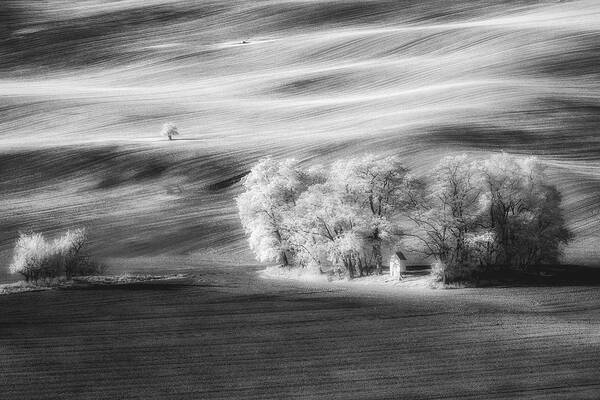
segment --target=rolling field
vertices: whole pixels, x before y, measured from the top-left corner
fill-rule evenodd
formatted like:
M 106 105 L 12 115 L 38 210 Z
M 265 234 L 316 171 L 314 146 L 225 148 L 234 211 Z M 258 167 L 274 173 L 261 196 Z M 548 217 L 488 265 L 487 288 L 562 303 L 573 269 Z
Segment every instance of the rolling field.
M 600 232 L 600 70 L 600 8 L 595 0 L 561 1 L 458 1 L 318 0 L 204 1 L 164 0 L 80 1 L 48 0 L 30 3 L 10 0 L 0 4 L 0 215 L 3 225 L 0 240 L 0 262 L 4 262 L 17 230 L 37 227 L 54 230 L 69 224 L 87 224 L 96 234 L 101 252 L 124 256 L 164 253 L 186 254 L 194 251 L 239 252 L 245 247 L 234 211 L 235 180 L 263 155 L 297 157 L 307 165 L 366 152 L 400 155 L 418 174 L 427 171 L 443 155 L 454 152 L 483 153 L 502 150 L 539 156 L 548 166 L 549 179 L 562 191 L 567 222 L 578 237 L 566 251 L 568 263 L 598 264 Z M 162 123 L 171 120 L 179 127 L 181 140 L 169 143 L 158 136 Z
M 565 263 L 600 266 L 600 6 L 597 0 L 556 1 L 284 0 L 232 1 L 138 0 L 42 0 L 34 2 L 0 1 L 0 283 L 19 279 L 7 273 L 17 232 L 32 229 L 53 235 L 69 227 L 86 226 L 91 241 L 90 252 L 110 265 L 110 272 L 188 273 L 186 283 L 149 283 L 117 287 L 98 287 L 0 296 L 0 399 L 165 398 L 329 398 L 600 399 L 600 291 L 597 286 L 515 287 L 437 291 L 365 289 L 259 279 L 242 231 L 234 200 L 240 189 L 239 181 L 262 156 L 295 157 L 305 167 L 367 152 L 398 155 L 418 175 L 426 174 L 443 155 L 460 152 L 476 155 L 502 151 L 538 156 L 547 167 L 548 179 L 561 190 L 566 221 L 576 238 L 565 250 Z M 158 136 L 162 123 L 174 121 L 182 135 L 170 142 Z
M 442 291 L 420 290 L 384 291 L 262 280 L 254 274 L 259 266 L 212 264 L 185 258 L 169 261 L 146 259 L 134 263 L 120 262 L 124 269 L 156 272 L 163 269 L 194 274 L 187 284 L 147 284 L 34 293 L 0 297 L 0 338 L 1 394 L 6 399 L 153 398 L 262 399 L 266 398 L 391 399 L 485 398 L 496 399 L 597 399 L 600 392 L 600 291 L 595 287 L 467 289 Z

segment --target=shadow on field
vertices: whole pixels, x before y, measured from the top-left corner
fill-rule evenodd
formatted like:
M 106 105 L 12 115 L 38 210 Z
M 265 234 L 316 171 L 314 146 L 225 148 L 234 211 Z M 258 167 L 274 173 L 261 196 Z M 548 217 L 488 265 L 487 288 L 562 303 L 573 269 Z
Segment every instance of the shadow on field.
M 596 267 L 575 265 L 559 265 L 557 266 L 547 266 L 533 267 L 526 271 L 488 271 L 484 276 L 480 276 L 476 283 L 476 287 L 522 287 L 535 286 L 542 287 L 546 286 L 550 287 L 571 286 L 600 286 L 600 267 Z
M 551 266 L 545 265 L 532 267 L 525 271 L 511 270 L 491 270 L 480 273 L 469 286 L 478 287 L 545 287 L 578 286 L 600 286 L 600 266 L 563 265 Z M 425 277 L 431 273 L 431 268 L 427 265 L 408 265 L 404 277 Z
M 590 159 L 597 160 L 600 153 L 600 148 L 594 136 L 586 133 L 598 124 L 598 117 L 589 115 L 594 115 L 598 108 L 585 103 L 572 101 L 563 103 L 543 101 L 540 106 L 542 110 L 531 110 L 531 114 L 555 115 L 560 112 L 562 108 L 567 109 L 573 119 L 577 119 L 577 126 L 570 135 L 561 130 L 547 130 L 543 134 L 525 129 L 507 129 L 499 126 L 483 125 L 457 125 L 453 126 L 447 125 L 429 129 L 425 138 L 430 144 L 475 149 L 483 149 L 493 151 L 503 150 L 518 153 L 539 155 L 554 154 L 580 159 Z M 572 140 L 575 135 L 578 140 Z
M 228 188 L 241 181 L 244 177 L 250 173 L 250 171 L 246 171 L 242 173 L 235 175 L 231 177 L 215 183 L 206 186 L 206 190 L 207 189 L 211 191 L 216 191 Z

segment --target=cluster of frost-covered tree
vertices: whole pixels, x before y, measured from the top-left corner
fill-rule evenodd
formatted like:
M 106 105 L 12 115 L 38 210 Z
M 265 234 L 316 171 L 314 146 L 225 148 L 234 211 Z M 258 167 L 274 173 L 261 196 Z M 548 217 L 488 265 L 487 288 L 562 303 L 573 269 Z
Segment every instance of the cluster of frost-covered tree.
M 571 234 L 566 227 L 560 206 L 561 196 L 557 189 L 548 183 L 541 164 L 535 157 L 518 157 L 501 152 L 486 159 L 471 160 L 466 155 L 445 157 L 427 179 L 429 184 L 415 197 L 417 206 L 409 218 L 415 222 L 415 229 L 411 234 L 422 246 L 425 253 L 439 263 L 440 279 L 460 279 L 491 268 L 506 268 L 515 267 L 523 269 L 533 265 L 557 263 L 561 254 L 561 247 L 571 239 Z
M 349 276 L 381 273 L 384 253 L 401 244 L 423 254 L 436 262 L 439 278 L 445 280 L 463 279 L 478 271 L 494 267 L 525 267 L 537 264 L 558 262 L 562 245 L 571 238 L 561 213 L 559 192 L 546 182 L 541 164 L 534 157 L 524 158 L 501 153 L 485 159 L 470 159 L 466 155 L 445 157 L 426 177 L 417 178 L 395 157 L 378 158 L 372 155 L 338 161 L 326 166 L 302 168 L 293 160 L 262 159 L 243 181 L 244 192 L 237 199 L 241 220 L 251 248 L 259 261 L 277 262 L 286 265 L 332 267 L 345 272 Z
M 21 274 L 28 281 L 37 281 L 65 276 L 68 280 L 74 276 L 100 273 L 105 268 L 101 265 L 90 261 L 88 257 L 82 253 L 87 241 L 86 229 L 78 228 L 66 232 L 53 240 L 49 240 L 41 233 L 32 232 L 28 233 L 20 233 L 14 249 L 13 260 L 9 268 L 10 272 L 14 274 Z
M 398 218 L 410 204 L 407 194 L 414 180 L 396 157 L 378 159 L 373 156 L 366 156 L 362 158 L 336 162 L 331 165 L 302 169 L 292 160 L 279 161 L 271 158 L 261 160 L 244 180 L 243 185 L 245 190 L 237 199 L 242 224 L 248 236 L 250 246 L 260 261 L 279 262 L 286 265 L 314 266 L 328 264 L 343 270 L 350 276 L 367 274 L 373 270 L 380 272 L 383 264 L 382 248 L 398 238 Z

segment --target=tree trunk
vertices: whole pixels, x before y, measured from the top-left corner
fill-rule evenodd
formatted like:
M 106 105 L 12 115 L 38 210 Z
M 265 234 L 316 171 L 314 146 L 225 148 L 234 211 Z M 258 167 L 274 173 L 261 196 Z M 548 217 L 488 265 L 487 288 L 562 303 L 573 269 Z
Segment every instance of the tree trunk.
M 375 259 L 376 265 L 376 274 L 381 276 L 382 272 L 382 260 L 381 247 L 381 243 L 377 240 L 373 245 L 372 250 L 373 248 L 373 254 Z
M 172 140 L 172 137 L 169 133 L 168 138 L 168 140 Z
M 281 250 L 281 252 L 280 257 L 285 267 L 289 265 L 289 261 L 286 253 L 285 250 Z M 277 239 L 280 245 L 282 245 L 283 241 L 280 231 L 277 229 L 276 228 L 274 232 L 275 234 Z
M 353 266 L 351 261 L 348 257 L 344 257 L 343 259 L 343 263 L 347 271 L 349 278 L 352 279 L 354 278 Z
M 284 266 L 288 266 L 289 264 L 288 258 L 286 253 L 285 251 L 281 251 L 281 255 L 280 256 Z

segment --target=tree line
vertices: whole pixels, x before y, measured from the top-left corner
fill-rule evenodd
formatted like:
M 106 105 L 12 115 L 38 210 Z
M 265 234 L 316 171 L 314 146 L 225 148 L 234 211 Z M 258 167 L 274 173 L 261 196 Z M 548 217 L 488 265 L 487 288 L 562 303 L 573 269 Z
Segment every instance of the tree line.
M 560 193 L 545 177 L 543 165 L 534 157 L 523 157 L 501 153 L 484 158 L 475 158 L 463 155 L 445 157 L 425 176 L 416 177 L 396 156 L 382 157 L 371 155 L 335 161 L 329 164 L 304 168 L 292 159 L 279 160 L 266 158 L 259 161 L 242 181 L 243 191 L 237 198 L 240 218 L 251 249 L 259 261 L 306 267 L 331 268 L 352 277 L 382 272 L 384 254 L 397 247 L 416 252 L 435 262 L 437 278 L 444 281 L 471 279 L 474 274 L 500 268 L 526 268 L 535 265 L 559 262 L 562 246 L 573 239 L 562 214 Z

